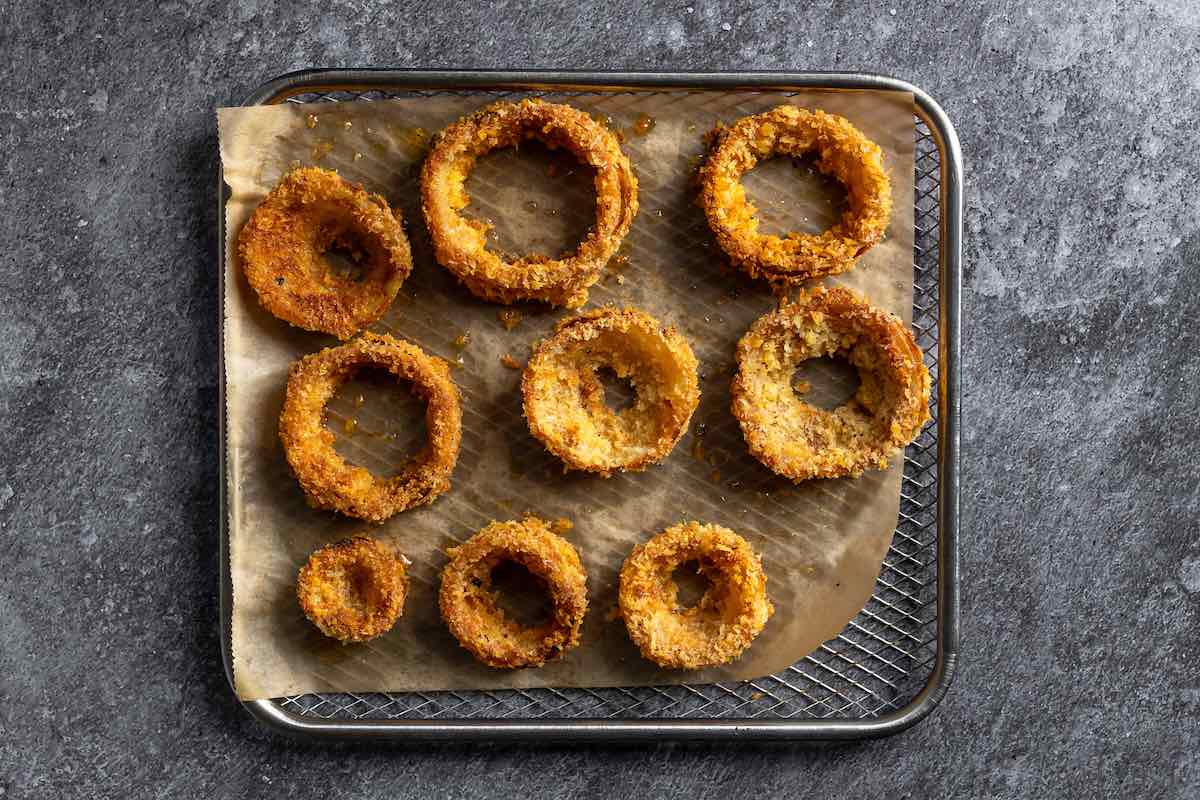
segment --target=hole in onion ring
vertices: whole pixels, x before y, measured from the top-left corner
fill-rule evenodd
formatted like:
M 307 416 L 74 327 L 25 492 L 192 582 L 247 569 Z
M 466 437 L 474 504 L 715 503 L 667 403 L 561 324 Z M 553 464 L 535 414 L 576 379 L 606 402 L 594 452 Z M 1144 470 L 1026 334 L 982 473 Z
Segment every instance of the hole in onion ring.
M 361 613 L 380 601 L 380 592 L 374 581 L 374 577 L 370 570 L 361 564 L 353 564 L 342 576 L 344 583 L 340 588 L 339 592 L 347 606 Z
M 326 406 L 324 426 L 335 435 L 334 451 L 348 462 L 367 469 L 376 477 L 388 477 L 398 474 L 406 463 L 421 451 L 427 440 L 425 403 L 413 394 L 411 384 L 398 380 L 386 370 L 370 367 L 359 370 L 353 379 L 342 384 Z
M 502 148 L 479 158 L 464 185 L 472 201 L 462 212 L 465 216 L 492 224 L 487 240 L 489 249 L 513 259 L 538 254 L 555 259 L 573 252 L 587 235 L 595 220 L 595 169 L 578 162 L 568 150 L 548 148 L 536 139 L 521 142 L 520 148 Z
M 688 609 L 697 605 L 713 585 L 711 581 L 700 569 L 700 564 L 695 558 L 680 564 L 674 571 L 670 579 L 677 586 L 676 603 L 678 610 Z
M 791 385 L 802 402 L 827 411 L 831 411 L 845 404 L 855 396 L 861 383 L 860 373 L 843 357 L 834 356 L 809 359 L 798 365 L 793 375 Z
M 512 620 L 525 627 L 534 627 L 542 625 L 551 620 L 552 605 L 548 588 L 543 580 L 530 572 L 522 565 L 513 561 L 501 560 L 490 572 L 491 588 L 496 597 L 496 603 Z
M 324 267 L 324 273 L 312 276 L 326 284 L 347 283 L 361 283 L 368 276 L 368 264 L 370 255 L 365 244 L 351 231 L 335 225 L 320 228 L 317 233 L 317 240 L 314 246 L 321 258 L 316 262 Z
M 793 232 L 816 235 L 830 228 L 840 220 L 847 206 L 848 198 L 845 186 L 838 179 L 819 170 L 815 153 L 799 157 L 775 157 L 763 161 L 741 177 L 747 199 L 757 210 L 756 216 L 759 221 L 759 233 L 780 236 Z
M 604 391 L 604 401 L 607 407 L 614 412 L 618 413 L 630 407 L 637 401 L 637 391 L 630 379 L 621 377 L 612 369 L 608 367 L 602 367 L 596 370 L 596 376 Z

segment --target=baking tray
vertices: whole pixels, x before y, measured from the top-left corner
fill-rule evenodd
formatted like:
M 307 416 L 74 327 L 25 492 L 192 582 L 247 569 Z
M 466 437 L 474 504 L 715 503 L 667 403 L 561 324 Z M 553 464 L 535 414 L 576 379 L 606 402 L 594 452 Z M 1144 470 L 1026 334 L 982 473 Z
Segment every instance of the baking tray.
M 421 71 L 382 69 L 316 69 L 287 74 L 265 83 L 243 105 L 386 99 L 402 95 L 449 92 L 478 94 L 481 102 L 512 94 L 694 91 L 751 92 L 895 90 L 912 93 L 915 105 L 914 279 L 913 326 L 937 387 L 930 405 L 934 421 L 906 451 L 899 520 L 872 599 L 840 635 L 780 673 L 751 681 L 633 688 L 313 694 L 244 702 L 248 712 L 278 731 L 323 739 L 618 741 L 645 740 L 831 740 L 883 736 L 904 730 L 927 716 L 947 692 L 958 656 L 959 351 L 962 208 L 962 167 L 957 135 L 941 107 L 920 88 L 890 77 L 848 73 L 680 73 Z M 221 470 L 220 581 L 222 657 L 232 687 L 231 598 L 225 465 L 224 366 L 220 378 L 218 450 Z M 224 206 L 228 191 L 222 179 L 218 184 L 220 292 L 224 296 Z

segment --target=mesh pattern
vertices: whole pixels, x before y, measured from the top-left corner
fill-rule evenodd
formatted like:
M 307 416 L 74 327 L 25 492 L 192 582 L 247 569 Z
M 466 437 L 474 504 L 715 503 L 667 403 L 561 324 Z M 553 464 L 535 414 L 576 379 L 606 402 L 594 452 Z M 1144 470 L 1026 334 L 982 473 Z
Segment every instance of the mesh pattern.
M 480 719 L 825 719 L 864 720 L 898 710 L 909 704 L 927 683 L 936 657 L 937 505 L 937 393 L 930 399 L 932 420 L 906 452 L 899 521 L 872 598 L 841 634 L 782 672 L 753 681 L 659 687 L 384 693 L 334 693 L 294 695 L 275 700 L 291 713 L 320 719 L 443 720 Z M 926 124 L 915 118 L 914 330 L 934 382 L 938 384 L 940 183 L 940 152 Z M 408 92 L 372 91 L 303 92 L 286 98 L 291 103 L 383 100 L 399 96 L 461 94 L 450 90 Z M 540 93 L 485 91 L 489 99 Z

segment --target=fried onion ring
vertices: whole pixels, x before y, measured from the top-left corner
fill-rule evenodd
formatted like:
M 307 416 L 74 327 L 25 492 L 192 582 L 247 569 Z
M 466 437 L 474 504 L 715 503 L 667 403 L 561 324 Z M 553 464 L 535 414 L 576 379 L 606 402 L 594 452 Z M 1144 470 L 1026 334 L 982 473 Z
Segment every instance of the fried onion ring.
M 297 597 L 305 616 L 326 635 L 345 643 L 366 641 L 387 633 L 402 614 L 408 590 L 405 562 L 379 541 L 358 535 L 314 551 L 298 574 Z
M 727 528 L 693 521 L 672 526 L 633 550 L 622 566 L 619 583 L 619 608 L 630 636 L 645 658 L 669 669 L 696 669 L 724 664 L 738 658 L 760 633 L 774 610 L 766 594 L 766 578 L 760 558 L 743 538 Z M 671 577 L 678 567 L 690 561 L 697 562 L 700 574 L 710 579 L 710 586 L 695 606 L 679 608 L 677 585 Z
M 793 302 L 756 320 L 737 345 L 738 371 L 732 385 L 732 412 L 738 419 L 751 454 L 774 472 L 798 482 L 809 479 L 860 475 L 868 468 L 885 469 L 890 458 L 913 440 L 929 418 L 930 376 L 911 330 L 894 316 L 870 305 L 860 294 L 837 286 L 804 292 Z M 796 367 L 805 360 L 828 356 L 843 356 L 858 370 L 861 381 L 855 396 L 831 412 L 799 400 L 791 382 Z
M 258 206 L 239 234 L 238 251 L 243 270 L 264 308 L 277 317 L 306 330 L 328 333 L 345 340 L 383 316 L 412 268 L 410 246 L 402 225 L 400 212 L 391 210 L 386 200 L 344 180 L 334 172 L 317 168 L 300 168 L 286 175 Z M 334 270 L 325 255 L 332 249 L 346 250 L 362 275 L 357 279 Z
M 446 550 L 450 560 L 443 571 L 439 597 L 441 615 L 455 638 L 480 662 L 495 668 L 539 667 L 562 656 L 579 643 L 581 625 L 587 608 L 586 575 L 577 550 L 566 540 L 552 532 L 548 523 L 535 517 L 527 517 L 521 521 L 493 522 L 463 544 Z M 491 586 L 491 571 L 502 561 L 516 562 L 545 583 L 553 609 L 549 621 L 535 626 L 524 626 L 510 618 L 498 604 L 498 598 Z
M 559 321 L 552 336 L 540 342 L 525 369 L 522 382 L 525 413 L 531 433 L 570 468 L 595 472 L 607 477 L 615 470 L 641 470 L 668 455 L 685 432 L 699 401 L 698 364 L 689 344 L 673 327 L 666 327 L 641 310 L 604 308 Z M 631 406 L 615 412 L 604 403 L 604 388 L 596 372 L 605 367 L 632 383 L 638 396 Z
M 885 171 L 881 148 L 841 116 L 784 105 L 759 115 L 745 117 L 719 131 L 701 172 L 701 203 L 717 240 L 730 259 L 751 276 L 786 285 L 846 271 L 853 267 L 856 259 L 883 237 L 892 211 L 891 184 Z M 797 156 L 815 152 L 817 169 L 838 179 L 847 189 L 847 206 L 840 221 L 816 236 L 792 232 L 783 237 L 759 233 L 755 208 L 747 202 L 741 177 L 760 161 L 776 154 Z
M 412 344 L 369 332 L 345 344 L 305 356 L 291 366 L 278 432 L 289 463 L 311 505 L 379 524 L 394 514 L 432 501 L 451 486 L 449 478 L 457 460 L 461 438 L 460 392 L 450 377 L 450 367 L 441 359 L 429 356 Z M 334 434 L 323 426 L 323 410 L 338 388 L 367 366 L 382 368 L 399 380 L 411 382 L 413 393 L 427 404 L 426 417 L 428 440 L 424 448 L 404 465 L 398 474 L 387 478 L 373 476 L 367 469 L 348 463 L 333 450 Z
M 437 134 L 421 171 L 423 210 L 438 262 L 456 276 L 471 292 L 482 299 L 509 304 L 518 300 L 536 300 L 575 309 L 587 302 L 588 288 L 598 280 L 602 269 L 621 244 L 637 211 L 637 179 L 614 134 L 587 114 L 569 106 L 528 99 L 515 103 L 499 101 L 455 122 Z M 532 137 L 552 148 L 564 147 L 582 163 L 595 169 L 596 222 L 575 251 L 556 260 L 542 255 L 528 255 L 510 263 L 486 249 L 487 223 L 466 218 L 459 213 L 470 201 L 464 185 L 478 157 L 497 149 L 513 147 Z

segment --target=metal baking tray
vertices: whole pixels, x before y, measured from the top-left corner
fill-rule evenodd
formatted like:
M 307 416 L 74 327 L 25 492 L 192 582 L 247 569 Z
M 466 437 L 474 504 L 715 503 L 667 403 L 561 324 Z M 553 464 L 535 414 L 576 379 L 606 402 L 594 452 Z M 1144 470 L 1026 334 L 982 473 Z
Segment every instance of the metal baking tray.
M 386 99 L 402 95 L 451 92 L 477 94 L 484 101 L 505 95 L 547 92 L 751 92 L 896 90 L 912 93 L 915 102 L 914 285 L 913 325 L 938 389 L 931 400 L 932 423 L 906 451 L 899 520 L 871 601 L 841 634 L 782 672 L 754 681 L 657 687 L 331 694 L 312 694 L 243 703 L 251 714 L 278 731 L 322 739 L 616 741 L 645 740 L 832 740 L 882 736 L 902 731 L 926 717 L 946 694 L 958 659 L 959 350 L 962 212 L 962 162 L 956 132 L 941 107 L 924 91 L 904 81 L 876 75 L 841 73 L 675 73 L 416 71 L 385 69 L 315 69 L 288 74 L 267 82 L 247 98 L 244 105 Z M 222 655 L 232 687 L 231 608 L 225 471 L 224 368 L 220 387 L 221 528 L 220 532 Z M 220 263 L 224 256 L 223 209 L 228 190 L 222 179 L 218 184 Z

